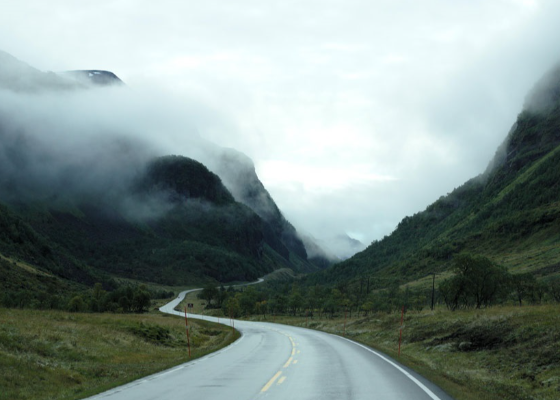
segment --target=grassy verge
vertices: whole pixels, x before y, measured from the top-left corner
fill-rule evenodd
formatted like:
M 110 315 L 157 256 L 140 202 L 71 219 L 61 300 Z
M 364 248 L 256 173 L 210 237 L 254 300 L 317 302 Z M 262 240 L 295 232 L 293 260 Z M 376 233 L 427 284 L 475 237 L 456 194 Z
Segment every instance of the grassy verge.
M 442 309 L 434 312 L 406 313 L 401 355 L 397 356 L 400 319 L 400 314 L 382 314 L 346 320 L 346 337 L 380 350 L 417 371 L 441 387 L 458 400 L 523 399 L 560 399 L 560 307 L 551 305 L 524 307 L 499 307 L 483 310 L 451 312 Z M 344 335 L 344 319 L 294 318 L 276 317 L 276 322 L 312 328 L 337 334 Z
M 188 361 L 188 356 L 184 320 L 177 317 L 161 315 L 99 314 L 76 314 L 59 311 L 18 310 L 0 308 L 0 400 L 38 399 L 80 399 L 139 378 Z M 197 358 L 226 346 L 238 338 L 239 334 L 226 327 L 204 321 L 192 320 L 190 333 L 192 354 L 191 359 Z

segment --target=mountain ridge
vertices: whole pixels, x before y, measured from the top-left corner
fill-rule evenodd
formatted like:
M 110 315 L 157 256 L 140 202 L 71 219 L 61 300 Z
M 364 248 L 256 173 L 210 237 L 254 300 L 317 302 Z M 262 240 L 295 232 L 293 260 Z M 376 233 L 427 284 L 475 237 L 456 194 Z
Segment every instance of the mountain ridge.
M 24 118 L 0 106 L 0 222 L 6 232 L 0 236 L 0 255 L 77 284 L 89 286 L 100 281 L 107 290 L 116 286 L 114 276 L 170 284 L 188 284 L 214 282 L 250 281 L 279 268 L 290 268 L 297 274 L 322 268 L 309 261 L 304 247 L 295 229 L 284 217 L 256 175 L 251 160 L 230 164 L 227 169 L 240 175 L 235 187 L 252 188 L 252 196 L 266 196 L 267 204 L 274 212 L 268 216 L 247 195 L 242 203 L 222 184 L 222 178 L 197 161 L 183 156 L 159 156 L 132 137 L 121 135 L 117 132 L 83 139 L 74 132 L 67 132 L 65 137 L 72 145 L 54 146 L 47 141 L 49 132 L 40 125 L 26 124 Z M 93 70 L 74 71 L 60 75 L 42 72 L 5 53 L 0 53 L 4 64 L 0 63 L 0 93 L 24 93 L 19 100 L 34 99 L 37 93 L 57 94 L 62 89 L 70 89 L 77 93 L 92 86 L 81 78 L 105 77 L 124 86 L 116 75 L 109 71 Z M 15 73 L 24 84 L 13 84 L 12 78 Z M 102 82 L 92 82 L 100 88 L 99 97 L 104 95 Z M 212 151 L 224 151 L 214 145 Z M 78 81 L 69 75 L 80 75 Z
M 543 271 L 554 274 L 559 272 L 560 255 L 554 250 L 560 243 L 560 67 L 556 66 L 537 82 L 528 95 L 522 110 L 485 171 L 429 205 L 425 210 L 404 218 L 391 234 L 369 246 L 349 259 L 307 278 L 312 283 L 348 283 L 369 276 L 376 282 L 377 287 L 388 287 L 394 282 L 403 283 L 416 280 L 430 274 L 447 272 L 453 256 L 465 252 L 483 255 L 515 272 L 530 272 L 538 275 Z

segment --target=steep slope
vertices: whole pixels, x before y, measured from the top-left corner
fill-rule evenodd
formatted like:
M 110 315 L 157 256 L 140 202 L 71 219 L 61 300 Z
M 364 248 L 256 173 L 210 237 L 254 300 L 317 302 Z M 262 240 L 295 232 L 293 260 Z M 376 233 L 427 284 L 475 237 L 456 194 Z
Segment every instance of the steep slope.
M 556 67 L 539 82 L 528 96 L 523 110 L 519 115 L 509 134 L 484 173 L 437 200 L 424 211 L 403 219 L 393 233 L 350 259 L 311 279 L 323 282 L 345 282 L 365 276 L 374 276 L 377 286 L 385 286 L 394 281 L 404 282 L 420 278 L 427 274 L 446 270 L 453 255 L 463 251 L 484 255 L 513 270 L 530 271 L 542 275 L 560 272 L 560 68 Z
M 114 287 L 114 283 L 108 275 L 92 269 L 81 262 L 47 238 L 39 234 L 25 221 L 19 216 L 10 211 L 6 206 L 0 204 L 0 257 L 5 261 L 10 261 L 15 265 L 19 263 L 33 265 L 33 274 L 41 276 L 56 276 L 69 281 L 90 285 L 96 282 L 103 282 L 107 288 Z M 19 268 L 13 267 L 20 275 L 24 272 Z M 26 278 L 17 283 L 22 285 Z M 7 278 L 3 283 L 8 283 Z
M 66 203 L 65 207 L 54 206 L 50 203 L 13 205 L 14 209 L 38 232 L 60 246 L 76 258 L 99 270 L 119 276 L 171 284 L 180 284 L 212 278 L 219 281 L 252 280 L 272 270 L 269 266 L 259 262 L 262 251 L 262 222 L 258 216 L 244 206 L 236 202 L 218 178 L 201 164 L 185 157 L 169 156 L 152 161 L 134 183 L 132 194 L 121 201 L 104 203 L 95 200 Z
M 308 259 L 308 252 L 302 240 L 296 230 L 282 214 L 267 190 L 257 176 L 252 160 L 244 154 L 232 149 L 224 149 L 215 156 L 212 163 L 215 171 L 222 179 L 237 201 L 246 205 L 258 214 L 265 222 L 264 229 L 265 243 L 288 262 L 290 267 L 299 272 L 312 272 L 330 265 L 331 261 L 321 255 Z M 320 253 L 316 249 L 315 254 Z
M 195 160 L 179 156 L 158 157 L 159 152 L 120 125 L 97 124 L 91 100 L 105 102 L 104 97 L 122 93 L 122 82 L 113 72 L 98 70 L 71 71 L 59 74 L 41 72 L 5 53 L 0 53 L 0 195 L 1 213 L 8 219 L 6 232 L 16 232 L 12 236 L 0 238 L 0 254 L 9 259 L 21 259 L 34 268 L 89 285 L 110 280 L 109 275 L 174 284 L 182 284 L 215 280 L 223 282 L 255 279 L 275 269 L 288 267 L 298 272 L 314 271 L 320 268 L 308 261 L 305 248 L 292 225 L 285 219 L 257 176 L 250 160 L 213 154 L 210 158 L 219 159 L 220 171 L 232 183 L 231 190 L 237 190 L 233 196 L 223 184 L 220 177 Z M 27 113 L 19 113 L 23 105 Z M 119 102 L 127 97 L 116 96 Z
M 0 50 L 0 88 L 11 90 L 17 92 L 30 92 L 34 93 L 43 91 L 62 90 L 71 90 L 84 88 L 84 85 L 72 80 L 64 78 L 52 72 L 42 72 L 26 64 L 7 53 Z

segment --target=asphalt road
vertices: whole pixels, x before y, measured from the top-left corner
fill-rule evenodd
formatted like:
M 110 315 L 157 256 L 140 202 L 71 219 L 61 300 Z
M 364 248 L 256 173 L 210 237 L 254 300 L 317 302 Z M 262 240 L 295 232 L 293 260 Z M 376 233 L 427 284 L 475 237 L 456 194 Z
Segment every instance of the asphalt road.
M 242 334 L 241 338 L 231 345 L 217 352 L 166 371 L 150 376 L 90 398 L 97 400 L 177 400 L 181 399 L 222 400 L 269 399 L 273 400 L 334 399 L 338 400 L 349 399 L 449 400 L 453 399 L 430 382 L 384 355 L 367 347 L 338 336 L 312 330 L 270 323 L 236 321 L 235 326 Z M 160 308 L 163 313 L 185 315 L 173 309 L 188 292 L 183 292 L 175 300 Z M 189 315 L 189 317 L 217 321 L 214 317 Z M 229 324 L 229 319 L 219 321 Z

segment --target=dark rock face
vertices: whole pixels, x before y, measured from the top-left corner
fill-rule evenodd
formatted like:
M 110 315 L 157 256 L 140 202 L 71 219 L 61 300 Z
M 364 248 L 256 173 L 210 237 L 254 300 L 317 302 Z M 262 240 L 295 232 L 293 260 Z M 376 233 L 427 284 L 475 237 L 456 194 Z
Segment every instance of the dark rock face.
M 103 70 L 76 70 L 72 71 L 68 71 L 61 74 L 64 76 L 67 76 L 77 80 L 83 83 L 91 84 L 99 86 L 125 85 L 124 83 L 117 75 L 112 72 Z
M 117 75 L 112 72 L 103 70 L 82 70 L 66 71 L 57 73 L 51 72 L 44 72 L 32 67 L 9 54 L 0 50 L 0 89 L 5 89 L 16 92 L 31 93 L 46 91 L 84 89 L 91 86 L 107 86 L 124 85 L 124 83 Z
M 230 191 L 236 200 L 248 206 L 266 222 L 265 239 L 270 246 L 285 258 L 289 260 L 289 253 L 293 252 L 303 259 L 307 260 L 307 253 L 304 245 L 295 229 L 285 218 L 257 175 L 252 160 L 245 155 L 232 149 L 225 149 L 217 158 L 216 165 L 216 171 Z

